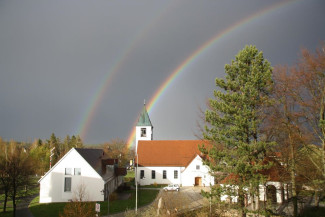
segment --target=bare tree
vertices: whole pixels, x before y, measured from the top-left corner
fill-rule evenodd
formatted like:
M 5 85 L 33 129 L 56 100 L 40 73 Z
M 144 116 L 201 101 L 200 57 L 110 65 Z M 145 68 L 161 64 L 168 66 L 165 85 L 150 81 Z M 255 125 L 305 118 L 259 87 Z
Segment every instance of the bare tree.
M 303 113 L 304 117 L 305 123 L 310 131 L 309 134 L 314 135 L 313 140 L 313 144 L 321 147 L 319 152 L 314 152 L 315 148 L 309 150 L 315 154 L 310 156 L 310 161 L 313 165 L 318 170 L 321 175 L 314 183 L 318 183 L 318 191 L 315 191 L 316 205 L 318 206 L 319 199 L 325 190 L 325 43 L 318 49 L 313 53 L 304 48 L 301 53 L 301 57 L 295 69 L 299 90 L 299 95 L 298 102 Z M 311 158 L 315 155 L 319 155 L 315 158 L 320 160 L 320 162 L 315 162 L 315 159 Z M 313 146 L 306 146 L 307 149 Z
M 273 77 L 275 84 L 273 94 L 274 103 L 272 107 L 269 111 L 269 115 L 266 121 L 265 128 L 265 132 L 268 132 L 269 139 L 276 141 L 278 145 L 277 149 L 281 151 L 282 162 L 284 162 L 289 174 L 292 188 L 292 195 L 294 211 L 294 216 L 298 216 L 298 205 L 297 198 L 298 194 L 297 189 L 298 184 L 297 181 L 297 168 L 299 163 L 301 163 L 301 157 L 298 151 L 305 144 L 307 144 L 308 140 L 307 133 L 301 118 L 302 114 L 297 101 L 298 90 L 297 89 L 297 79 L 294 68 L 282 67 L 277 67 L 274 71 Z
M 113 139 L 109 142 L 104 144 L 104 150 L 110 158 L 120 159 L 119 160 L 119 165 L 124 166 L 129 162 L 129 160 L 134 158 L 134 150 L 130 149 L 127 147 L 127 143 L 123 140 L 119 139 Z
M 282 153 L 282 161 L 286 166 L 290 174 L 292 187 L 292 192 L 294 207 L 294 216 L 297 216 L 297 197 L 299 188 L 304 184 L 308 184 L 313 186 L 315 191 L 316 204 L 318 204 L 320 193 L 324 191 L 325 181 L 325 54 L 324 50 L 325 46 L 318 50 L 314 54 L 305 49 L 302 50 L 302 54 L 298 63 L 292 67 L 282 66 L 278 66 L 274 71 L 274 76 L 275 86 L 273 96 L 275 102 L 268 119 L 268 124 L 265 124 L 265 132 L 268 132 L 269 140 L 276 140 Z
M 82 184 L 79 184 L 77 188 L 74 190 L 73 195 L 74 193 L 73 201 L 78 201 L 80 202 L 89 200 L 88 199 L 88 195 L 86 189 L 86 185 L 84 183 L 80 183 Z
M 60 213 L 60 217 L 68 217 L 66 216 L 73 217 L 83 217 L 94 216 L 96 215 L 95 208 L 95 203 L 93 202 L 83 202 L 88 200 L 88 195 L 86 189 L 86 184 L 82 183 L 78 185 L 78 186 L 73 192 L 74 195 L 72 201 L 66 204 L 62 213 Z

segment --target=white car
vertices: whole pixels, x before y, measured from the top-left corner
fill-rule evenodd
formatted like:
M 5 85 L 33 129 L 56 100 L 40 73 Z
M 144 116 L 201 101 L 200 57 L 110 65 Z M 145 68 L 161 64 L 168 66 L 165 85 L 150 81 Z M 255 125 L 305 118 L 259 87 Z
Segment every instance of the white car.
M 177 184 L 170 184 L 162 189 L 165 191 L 179 191 L 180 189 L 179 185 Z

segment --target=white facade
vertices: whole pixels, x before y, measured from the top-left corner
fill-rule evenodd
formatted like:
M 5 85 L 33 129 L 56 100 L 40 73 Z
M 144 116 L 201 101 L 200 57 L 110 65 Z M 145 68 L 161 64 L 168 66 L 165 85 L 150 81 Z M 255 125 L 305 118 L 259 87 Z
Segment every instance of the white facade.
M 203 165 L 202 158 L 197 155 L 187 167 L 170 167 L 166 166 L 162 167 L 138 167 L 137 178 L 139 185 L 163 184 L 178 184 L 182 186 L 192 186 L 196 185 L 203 186 L 207 186 L 214 185 L 214 177 L 210 175 L 208 166 Z M 144 177 L 141 177 L 143 173 Z
M 214 184 L 214 177 L 210 174 L 210 170 L 208 166 L 204 165 L 202 159 L 198 154 L 193 160 L 185 169 L 182 173 L 182 185 L 185 186 L 192 186 L 196 185 L 205 186 L 213 186 Z
M 40 203 L 61 202 L 66 202 L 76 197 L 78 189 L 83 185 L 84 185 L 86 192 L 86 200 L 91 201 L 104 201 L 104 195 L 102 195 L 100 191 L 104 189 L 104 181 L 102 178 L 88 163 L 75 149 L 72 149 L 39 181 L 40 185 Z M 71 190 L 65 190 L 65 182 L 66 178 L 71 178 Z M 82 175 L 75 175 L 74 173 L 75 169 L 80 169 Z M 66 169 L 71 169 L 71 175 L 66 175 Z

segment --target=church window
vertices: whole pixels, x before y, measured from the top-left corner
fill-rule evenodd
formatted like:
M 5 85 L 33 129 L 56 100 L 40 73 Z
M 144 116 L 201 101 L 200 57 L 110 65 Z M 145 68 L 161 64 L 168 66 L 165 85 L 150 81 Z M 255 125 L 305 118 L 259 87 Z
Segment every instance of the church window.
M 196 165 L 196 170 L 200 170 L 200 165 Z
M 140 179 L 144 179 L 144 170 L 140 170 Z
M 163 179 L 166 179 L 167 178 L 167 174 L 166 170 L 163 170 Z
M 146 137 L 146 128 L 141 128 L 141 137 Z
M 174 179 L 178 179 L 178 171 L 176 170 L 174 170 Z
M 152 179 L 155 179 L 155 170 L 152 170 L 152 174 L 150 175 L 152 175 Z

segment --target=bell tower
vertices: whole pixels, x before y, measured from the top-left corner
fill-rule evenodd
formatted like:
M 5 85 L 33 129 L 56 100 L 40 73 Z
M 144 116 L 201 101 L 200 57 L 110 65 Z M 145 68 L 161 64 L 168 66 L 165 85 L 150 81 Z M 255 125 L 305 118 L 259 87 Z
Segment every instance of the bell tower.
M 136 152 L 137 154 L 138 142 L 140 140 L 153 140 L 153 126 L 151 123 L 146 107 L 145 103 L 142 111 L 139 117 L 136 127 Z

